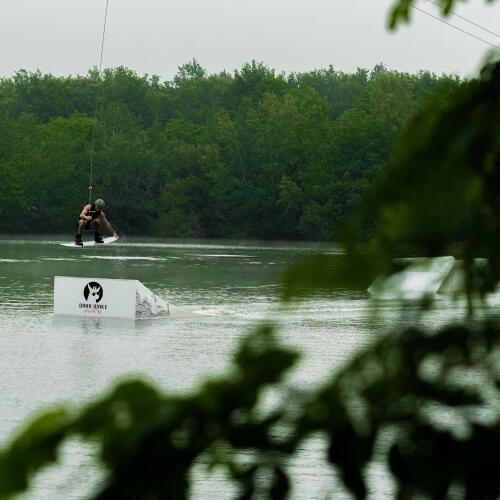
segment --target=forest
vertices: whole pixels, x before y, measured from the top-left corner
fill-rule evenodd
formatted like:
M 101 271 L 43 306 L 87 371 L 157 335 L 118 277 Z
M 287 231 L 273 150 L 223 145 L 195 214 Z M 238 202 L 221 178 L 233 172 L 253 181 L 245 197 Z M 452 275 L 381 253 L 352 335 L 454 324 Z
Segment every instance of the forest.
M 355 212 L 368 186 L 385 170 L 398 135 L 427 101 L 442 101 L 464 83 L 457 76 L 421 72 L 410 74 L 389 70 L 382 64 L 350 74 L 330 68 L 286 75 L 253 60 L 232 73 L 210 74 L 194 59 L 180 67 L 172 81 L 161 82 L 159 76 L 141 75 L 126 67 L 88 71 L 88 75 L 62 77 L 20 70 L 13 77 L 0 79 L 0 233 L 73 233 L 78 215 L 88 201 L 91 151 L 93 199 L 104 198 L 108 218 L 120 234 L 170 237 L 235 238 L 332 241 L 338 229 Z

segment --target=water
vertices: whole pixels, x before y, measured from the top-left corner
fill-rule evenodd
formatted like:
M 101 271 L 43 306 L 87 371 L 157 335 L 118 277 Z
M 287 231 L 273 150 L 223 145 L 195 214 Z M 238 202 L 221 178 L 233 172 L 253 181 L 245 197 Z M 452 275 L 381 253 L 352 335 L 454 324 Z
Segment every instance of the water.
M 81 249 L 63 248 L 59 237 L 2 237 L 0 241 L 0 372 L 2 407 L 0 414 L 0 445 L 8 443 L 27 417 L 59 401 L 76 406 L 91 400 L 124 377 L 140 376 L 169 393 L 194 391 L 203 380 L 226 372 L 237 343 L 256 323 L 269 319 L 279 322 L 283 341 L 302 350 L 304 355 L 290 378 L 290 383 L 313 388 L 336 370 L 358 349 L 375 339 L 379 331 L 400 314 L 398 302 L 383 302 L 383 313 L 375 322 L 371 313 L 373 306 L 367 292 L 316 293 L 313 299 L 302 302 L 285 312 L 279 301 L 281 272 L 290 264 L 317 248 L 307 245 L 124 239 L 104 247 Z M 172 316 L 166 319 L 131 321 L 61 317 L 53 316 L 53 275 L 111 278 L 137 279 L 172 305 Z M 26 497 L 32 499 L 85 498 L 102 473 L 88 445 L 72 441 L 63 450 L 62 467 L 44 472 Z M 305 444 L 291 466 L 294 479 L 294 498 L 349 498 L 325 461 L 322 440 L 318 437 Z M 207 477 L 201 463 L 194 473 L 193 498 L 231 498 L 233 491 L 223 473 L 217 471 Z M 441 299 L 433 324 L 462 316 L 463 312 L 447 299 Z M 392 490 L 384 472 L 375 468 L 371 497 L 385 498 Z M 187 254 L 235 254 L 255 256 L 251 258 L 212 259 L 188 257 Z M 329 253 L 339 253 L 338 247 L 328 247 Z

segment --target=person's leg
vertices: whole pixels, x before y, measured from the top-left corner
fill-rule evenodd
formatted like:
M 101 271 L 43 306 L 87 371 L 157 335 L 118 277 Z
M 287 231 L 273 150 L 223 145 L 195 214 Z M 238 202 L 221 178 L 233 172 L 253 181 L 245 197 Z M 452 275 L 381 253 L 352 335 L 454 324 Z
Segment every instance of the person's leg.
M 82 239 L 81 235 L 86 222 L 85 220 L 79 220 L 79 221 L 77 224 L 77 232 L 75 236 L 75 244 L 82 246 L 83 246 Z
M 78 224 L 78 231 L 77 231 L 80 236 L 81 236 L 83 230 L 87 221 L 83 220 L 80 220 Z
M 104 242 L 102 237 L 99 232 L 100 225 L 100 221 L 98 219 L 94 219 L 91 223 L 91 225 L 94 229 L 95 233 L 94 237 L 96 243 L 102 243 Z

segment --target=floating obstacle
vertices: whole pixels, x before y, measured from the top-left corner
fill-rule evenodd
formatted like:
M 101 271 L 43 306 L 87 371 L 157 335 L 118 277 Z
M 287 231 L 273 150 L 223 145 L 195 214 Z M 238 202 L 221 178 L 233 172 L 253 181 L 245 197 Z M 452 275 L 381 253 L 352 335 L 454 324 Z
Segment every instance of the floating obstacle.
M 367 291 L 378 298 L 418 298 L 428 295 L 443 294 L 441 295 L 458 293 L 464 290 L 465 286 L 462 263 L 451 256 L 428 258 L 398 259 L 398 263 L 405 265 L 402 270 L 387 277 L 383 276 L 377 277 Z
M 132 280 L 76 277 L 54 276 L 54 314 L 59 315 L 129 319 L 140 319 L 158 317 L 164 317 L 169 315 L 169 304 L 153 293 L 138 280 Z

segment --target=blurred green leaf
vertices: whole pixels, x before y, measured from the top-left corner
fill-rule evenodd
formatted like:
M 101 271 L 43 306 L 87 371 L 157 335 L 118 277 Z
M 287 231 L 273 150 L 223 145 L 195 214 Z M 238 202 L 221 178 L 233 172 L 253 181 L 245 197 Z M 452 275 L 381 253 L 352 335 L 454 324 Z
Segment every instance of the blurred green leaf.
M 0 499 L 26 490 L 31 479 L 41 468 L 56 461 L 58 448 L 62 441 L 66 438 L 70 423 L 68 413 L 64 408 L 49 411 L 34 419 L 22 433 L 13 441 L 8 450 L 0 453 Z

